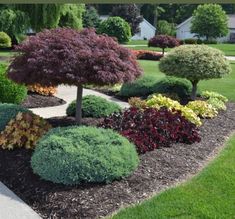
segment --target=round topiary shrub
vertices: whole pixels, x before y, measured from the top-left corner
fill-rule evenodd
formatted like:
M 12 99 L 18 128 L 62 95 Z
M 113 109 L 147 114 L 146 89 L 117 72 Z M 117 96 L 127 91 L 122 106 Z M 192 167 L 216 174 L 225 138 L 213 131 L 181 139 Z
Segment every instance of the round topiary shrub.
M 102 21 L 98 29 L 98 33 L 102 33 L 107 34 L 107 35 L 112 37 L 116 37 L 119 43 L 125 43 L 129 41 L 131 37 L 131 30 L 130 26 L 125 20 L 120 17 L 110 17 L 106 20 Z
M 50 131 L 39 141 L 33 154 L 31 160 L 31 164 L 33 171 L 44 179 L 56 183 L 62 183 L 68 185 L 72 185 L 79 184 L 83 182 L 108 182 L 128 176 L 137 168 L 139 161 L 137 153 L 134 145 L 130 143 L 127 139 L 123 137 L 111 130 L 107 130 L 100 128 L 79 126 L 81 127 L 72 126 L 65 128 L 57 128 Z
M 26 97 L 27 93 L 27 89 L 26 86 L 17 84 L 11 80 L 7 78 L 7 72 L 6 74 L 7 66 L 3 64 L 0 64 L 0 102 L 5 103 L 11 103 L 18 104 L 22 102 Z
M 159 81 L 155 84 L 153 89 L 154 93 L 169 94 L 175 94 L 181 99 L 189 97 L 192 89 L 192 85 L 191 84 L 188 80 L 171 77 L 166 77 Z
M 12 45 L 11 38 L 8 36 L 9 35 L 4 32 L 0 32 L 0 48 L 5 48 L 3 49 L 8 48 L 10 48 Z
M 193 101 L 196 97 L 197 87 L 199 80 L 206 80 L 214 78 L 220 78 L 227 74 L 231 73 L 231 68 L 229 62 L 221 51 L 204 45 L 184 45 L 170 51 L 167 56 L 161 59 L 160 62 L 159 67 L 162 72 L 169 76 L 179 77 L 188 79 L 192 84 L 192 88 L 191 97 Z
M 121 107 L 117 104 L 113 102 L 108 101 L 105 99 L 101 97 L 93 95 L 86 95 L 88 96 L 84 96 L 82 100 L 82 116 L 84 117 L 101 118 L 109 115 L 115 112 L 117 112 L 121 111 Z M 74 102 L 71 102 L 66 110 L 66 114 L 69 116 L 75 116 L 76 112 L 76 101 L 72 101 Z
M 14 119 L 19 112 L 30 112 L 29 110 L 25 108 L 18 105 L 12 104 L 0 104 L 0 132 L 4 130 L 6 126 L 11 119 Z
M 119 94 L 120 96 L 127 97 L 140 97 L 147 96 L 153 93 L 153 89 L 156 82 L 156 78 L 152 76 L 144 76 L 140 78 L 131 83 L 124 83 L 121 88 Z

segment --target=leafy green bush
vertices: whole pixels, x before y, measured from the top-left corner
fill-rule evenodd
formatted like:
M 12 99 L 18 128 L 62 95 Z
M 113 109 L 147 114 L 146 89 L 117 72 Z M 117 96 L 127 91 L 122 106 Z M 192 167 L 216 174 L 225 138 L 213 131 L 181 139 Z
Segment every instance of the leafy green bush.
M 82 116 L 84 117 L 88 117 L 99 118 L 107 116 L 115 112 L 119 112 L 121 109 L 119 105 L 113 102 L 108 101 L 105 99 L 104 98 L 93 95 L 88 95 L 82 98 Z M 76 101 L 72 101 L 74 102 L 71 102 L 66 110 L 66 114 L 69 116 L 75 116 L 76 110 Z
M 32 155 L 31 164 L 33 171 L 44 179 L 56 183 L 61 183 L 69 185 L 79 184 L 83 182 L 109 182 L 130 175 L 136 168 L 139 161 L 135 146 L 126 139 L 113 131 L 109 129 L 107 130 L 101 128 L 78 126 L 52 129 L 37 144 L 34 154 Z
M 130 26 L 125 20 L 120 17 L 110 17 L 106 20 L 102 21 L 98 29 L 98 33 L 102 33 L 107 34 L 107 35 L 112 37 L 116 37 L 119 43 L 125 43 L 129 41 L 131 37 L 131 30 Z
M 119 93 L 120 96 L 127 97 L 138 97 L 147 96 L 153 93 L 153 89 L 156 82 L 156 81 L 155 77 L 151 76 L 145 76 L 138 78 L 138 79 L 131 83 L 125 83 L 123 84 Z
M 197 44 L 197 39 L 191 38 L 187 38 L 189 39 L 185 39 L 184 42 L 186 44 Z
M 25 108 L 18 105 L 12 104 L 0 104 L 0 132 L 4 130 L 6 126 L 11 119 L 14 119 L 19 112 L 30 112 L 29 110 Z
M 26 97 L 27 93 L 27 89 L 26 86 L 17 84 L 9 79 L 8 79 L 6 74 L 7 66 L 3 64 L 0 64 L 0 102 L 5 103 L 11 103 L 18 104 L 22 102 Z
M 171 77 L 165 77 L 165 78 L 159 81 L 154 85 L 153 90 L 154 93 L 169 94 L 175 94 L 179 96 L 181 98 L 185 98 L 189 96 L 192 88 L 192 86 L 190 82 L 184 79 L 182 79 Z
M 4 32 L 0 32 L 0 48 L 10 48 L 12 45 L 11 38 Z
M 225 58 L 224 54 L 220 50 L 209 47 L 205 45 L 183 45 L 170 51 L 167 56 L 163 57 L 160 61 L 159 67 L 162 72 L 169 76 L 173 76 L 188 79 L 192 84 L 192 89 L 191 98 L 194 100 L 196 97 L 197 86 L 200 80 L 206 80 L 214 78 L 221 78 L 227 74 L 231 73 L 231 69 L 229 61 Z

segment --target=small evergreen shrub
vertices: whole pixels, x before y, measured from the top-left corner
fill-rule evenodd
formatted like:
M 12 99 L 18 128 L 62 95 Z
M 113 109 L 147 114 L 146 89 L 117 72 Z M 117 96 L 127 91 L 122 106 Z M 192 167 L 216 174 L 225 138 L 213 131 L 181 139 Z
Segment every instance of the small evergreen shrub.
M 121 107 L 117 104 L 113 102 L 108 101 L 105 99 L 104 98 L 93 95 L 86 95 L 88 96 L 84 96 L 82 100 L 82 116 L 85 117 L 101 118 L 109 115 L 115 112 L 119 112 L 121 109 Z M 66 110 L 66 114 L 69 116 L 75 116 L 76 110 L 76 101 L 71 102 Z
M 191 109 L 186 106 L 181 105 L 178 101 L 173 100 L 160 94 L 156 95 L 152 95 L 147 101 L 147 105 L 148 107 L 160 109 L 161 107 L 165 107 L 166 108 L 170 111 L 174 112 L 175 110 L 180 112 L 182 116 L 183 116 L 189 121 L 193 123 L 197 126 L 203 125 L 202 124 L 200 118 L 194 113 L 192 109 Z
M 25 108 L 18 105 L 12 104 L 0 104 L 0 132 L 4 130 L 6 126 L 11 119 L 14 119 L 19 112 L 30 112 L 29 110 Z
M 153 91 L 154 93 L 169 94 L 174 94 L 179 95 L 177 96 L 181 98 L 185 98 L 189 97 L 192 89 L 192 85 L 191 84 L 188 80 L 171 77 L 166 77 L 161 80 L 157 82 L 154 86 Z
M 6 74 L 7 66 L 4 64 L 0 64 L 0 102 L 5 103 L 11 103 L 18 104 L 22 102 L 26 97 L 27 93 L 27 89 L 26 86 L 17 84 L 11 80 L 7 78 L 7 72 Z
M 13 45 L 12 44 L 10 36 L 4 32 L 0 32 L 0 49 L 3 48 L 1 49 L 9 48 Z
M 189 39 L 185 39 L 184 42 L 186 44 L 197 44 L 197 39 L 191 38 L 187 38 Z
M 153 89 L 156 82 L 156 78 L 152 76 L 145 76 L 138 78 L 138 79 L 131 83 L 123 83 L 123 84 L 120 90 L 119 95 L 125 97 L 138 97 L 147 96 L 153 93 Z
M 212 105 L 205 101 L 197 100 L 196 101 L 192 101 L 187 104 L 186 106 L 192 110 L 193 110 L 194 113 L 198 116 L 199 116 L 203 118 L 212 118 L 218 115 L 218 112 Z
M 102 33 L 112 37 L 116 37 L 119 43 L 125 43 L 129 41 L 131 37 L 131 30 L 130 26 L 125 20 L 120 17 L 110 17 L 106 20 L 102 21 L 98 29 L 98 33 Z
M 28 149 L 32 149 L 35 147 L 37 140 L 43 136 L 51 127 L 44 119 L 30 112 L 19 112 L 16 116 L 16 117 L 10 120 L 6 126 L 4 130 L 5 131 L 0 132 L 0 146 L 4 149 L 24 148 Z
M 139 154 L 149 151 L 153 150 L 160 147 L 169 147 L 171 143 L 179 142 L 188 143 L 199 142 L 200 138 L 197 129 L 195 125 L 184 118 L 179 111 L 175 111 L 171 112 L 165 108 L 156 109 L 154 108 L 147 108 L 142 110 L 135 108 L 130 108 L 125 111 L 121 113 L 111 115 L 111 116 L 106 118 L 101 125 L 101 127 L 114 129 L 127 138 L 136 145 L 137 150 Z
M 137 168 L 139 161 L 135 146 L 132 144 L 125 138 L 116 133 L 111 130 L 106 130 L 101 128 L 78 126 L 52 129 L 37 144 L 31 159 L 31 165 L 34 173 L 40 175 L 43 179 L 57 183 L 62 183 L 68 185 L 72 185 L 79 184 L 83 182 L 108 182 L 128 176 Z

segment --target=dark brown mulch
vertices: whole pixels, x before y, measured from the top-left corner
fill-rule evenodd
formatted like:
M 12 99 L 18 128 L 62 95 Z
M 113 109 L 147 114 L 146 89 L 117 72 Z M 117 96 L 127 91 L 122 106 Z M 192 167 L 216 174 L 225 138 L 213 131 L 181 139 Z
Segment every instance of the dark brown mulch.
M 29 92 L 26 99 L 25 99 L 21 105 L 27 108 L 37 108 L 48 107 L 57 106 L 61 105 L 66 104 L 66 100 L 65 102 L 64 100 L 54 96 L 45 96 L 34 93 Z
M 16 193 L 22 199 L 27 203 L 44 218 L 65 218 L 69 219 L 74 218 L 93 218 L 105 216 L 116 210 L 124 205 L 134 203 L 148 197 L 154 192 L 158 192 L 183 179 L 190 174 L 195 174 L 199 169 L 202 163 L 209 157 L 224 143 L 225 139 L 235 128 L 235 103 L 229 103 L 227 111 L 220 114 L 217 118 L 209 120 L 205 120 L 204 124 L 200 129 L 202 141 L 191 145 L 181 144 L 175 144 L 168 148 L 162 148 L 145 154 L 141 156 L 141 162 L 138 168 L 133 175 L 120 181 L 116 181 L 110 184 L 91 184 L 76 186 L 65 186 L 51 183 L 39 179 L 39 177 L 33 174 L 30 167 L 30 159 L 32 152 L 27 150 L 0 151 L 0 180 Z

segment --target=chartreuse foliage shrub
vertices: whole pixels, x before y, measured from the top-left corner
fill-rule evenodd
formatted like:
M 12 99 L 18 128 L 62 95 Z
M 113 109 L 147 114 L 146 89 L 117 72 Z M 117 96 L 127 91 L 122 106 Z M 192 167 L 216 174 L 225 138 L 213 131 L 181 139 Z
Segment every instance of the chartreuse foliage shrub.
M 201 141 L 195 124 L 192 123 L 183 117 L 179 111 L 175 111 L 171 112 L 165 108 L 155 109 L 157 108 L 146 108 L 141 110 L 137 108 L 130 108 L 125 111 L 117 114 L 114 114 L 106 118 L 100 126 L 106 128 L 111 128 L 117 131 L 122 135 L 126 137 L 135 144 L 137 149 L 138 153 L 144 153 L 155 149 L 161 147 L 168 147 L 171 143 L 176 142 L 191 143 Z
M 128 104 L 129 102 L 130 106 L 140 109 L 142 109 L 147 108 L 147 104 L 146 101 L 141 99 L 142 98 L 136 97 L 132 97 L 128 99 Z
M 33 149 L 35 147 L 37 140 L 43 136 L 51 127 L 44 119 L 30 112 L 19 112 L 16 116 L 16 117 L 11 119 L 7 124 L 5 128 L 1 133 L 0 131 L 0 146 L 4 149 L 25 148 L 29 149 Z
M 119 112 L 121 109 L 121 107 L 117 104 L 113 102 L 107 100 L 101 97 L 93 95 L 86 95 L 88 96 L 84 96 L 82 100 L 83 101 L 82 108 L 82 113 L 83 117 L 88 117 L 99 118 L 107 116 L 115 112 Z M 71 102 L 66 110 L 67 115 L 70 116 L 75 116 L 76 108 L 76 101 Z
M 0 64 L 0 102 L 5 103 L 11 103 L 18 104 L 22 102 L 26 97 L 27 93 L 27 88 L 23 85 L 16 84 L 16 83 L 7 78 L 7 72 L 6 74 L 7 67 L 8 66 L 4 64 Z
M 197 100 L 196 101 L 192 101 L 187 104 L 186 106 L 192 110 L 193 110 L 193 111 L 196 115 L 201 117 L 204 118 L 212 118 L 218 115 L 218 113 L 217 109 L 212 106 L 212 105 L 205 101 Z
M 42 95 L 46 96 L 50 96 L 54 95 L 57 91 L 57 87 L 55 86 L 43 86 L 39 84 L 35 84 L 33 85 L 29 85 L 27 86 L 29 91 Z
M 21 106 L 13 104 L 8 104 L 4 103 L 6 104 L 0 104 L 0 132 L 2 132 L 5 128 L 8 123 L 12 119 L 14 119 L 19 112 L 30 112 L 29 110 Z
M 198 126 L 199 126 L 202 124 L 200 118 L 195 114 L 193 110 L 187 107 L 182 105 L 177 101 L 171 99 L 160 94 L 156 95 L 152 95 L 147 101 L 147 106 L 159 109 L 162 107 L 166 107 L 169 110 L 174 112 L 175 110 L 180 111 L 182 116 L 183 116 L 188 120 Z
M 120 96 L 127 97 L 135 97 L 148 96 L 148 95 L 153 93 L 153 89 L 156 82 L 156 78 L 152 76 L 143 76 L 134 81 L 130 83 L 124 83 L 121 88 L 119 94 Z
M 107 35 L 112 37 L 116 37 L 119 43 L 125 43 L 129 41 L 131 37 L 131 30 L 130 26 L 125 20 L 120 17 L 110 17 L 106 20 L 102 21 L 98 29 L 98 33 L 102 33 L 107 34 Z
M 0 48 L 10 48 L 12 45 L 11 39 L 10 36 L 9 36 L 4 32 L 0 32 Z
M 217 110 L 226 110 L 226 108 L 227 108 L 225 104 L 228 100 L 226 97 L 216 92 L 206 91 L 205 91 L 201 93 L 202 97 L 207 98 L 207 102 L 211 105 Z
M 72 126 L 74 127 L 59 128 L 53 129 L 46 134 L 38 143 L 32 156 L 31 163 L 33 171 L 44 179 L 56 183 L 62 183 L 68 185 L 72 185 L 79 184 L 83 182 L 109 182 L 129 175 L 137 168 L 139 161 L 138 156 L 134 145 L 130 143 L 127 139 L 112 131 L 100 128 L 79 126 L 80 127 Z
M 164 73 L 169 76 L 173 76 L 188 79 L 192 84 L 192 88 L 191 97 L 193 100 L 196 98 L 197 86 L 200 80 L 206 80 L 214 78 L 221 78 L 225 75 L 231 73 L 231 68 L 229 62 L 224 55 L 220 50 L 209 47 L 205 45 L 184 45 L 174 49 L 169 52 L 167 56 L 166 56 L 160 60 L 159 69 Z

